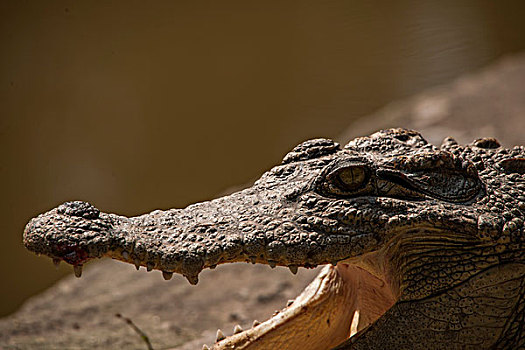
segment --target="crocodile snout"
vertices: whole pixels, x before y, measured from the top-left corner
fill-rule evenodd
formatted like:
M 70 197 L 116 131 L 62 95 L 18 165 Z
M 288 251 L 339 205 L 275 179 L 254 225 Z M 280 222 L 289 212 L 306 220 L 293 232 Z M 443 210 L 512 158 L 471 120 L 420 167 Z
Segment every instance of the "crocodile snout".
M 52 257 L 55 263 L 64 261 L 77 267 L 75 272 L 88 260 L 101 257 L 109 248 L 110 242 L 108 231 L 112 227 L 111 221 L 106 218 L 101 217 L 99 210 L 89 203 L 80 201 L 74 201 L 65 203 L 33 219 L 26 225 L 23 236 L 23 242 L 26 248 L 35 253 Z

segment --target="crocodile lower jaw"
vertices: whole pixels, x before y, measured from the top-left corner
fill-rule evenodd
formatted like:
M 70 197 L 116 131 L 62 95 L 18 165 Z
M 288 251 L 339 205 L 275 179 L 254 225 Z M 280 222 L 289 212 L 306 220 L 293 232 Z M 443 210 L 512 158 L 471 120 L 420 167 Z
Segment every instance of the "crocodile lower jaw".
M 395 298 L 389 284 L 382 278 L 356 265 L 343 262 L 335 266 L 326 266 L 314 280 L 291 304 L 268 320 L 255 326 L 248 330 L 243 331 L 221 340 L 214 344 L 213 349 L 307 349 L 330 349 L 372 324 L 394 304 Z M 218 339 L 223 337 L 219 334 Z

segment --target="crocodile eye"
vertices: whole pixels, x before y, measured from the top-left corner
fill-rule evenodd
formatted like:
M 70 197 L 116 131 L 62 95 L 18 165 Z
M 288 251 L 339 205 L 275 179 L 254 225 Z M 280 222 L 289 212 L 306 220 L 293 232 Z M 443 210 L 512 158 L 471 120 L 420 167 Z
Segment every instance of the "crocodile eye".
M 360 188 L 365 184 L 368 179 L 367 173 L 364 167 L 360 166 L 350 166 L 339 169 L 332 173 L 328 175 L 327 179 L 332 181 L 339 188 L 344 191 L 354 191 Z
M 328 173 L 318 184 L 318 191 L 322 194 L 328 196 L 354 196 L 361 193 L 368 183 L 370 178 L 370 170 L 365 165 L 359 164 L 353 164 L 337 168 Z

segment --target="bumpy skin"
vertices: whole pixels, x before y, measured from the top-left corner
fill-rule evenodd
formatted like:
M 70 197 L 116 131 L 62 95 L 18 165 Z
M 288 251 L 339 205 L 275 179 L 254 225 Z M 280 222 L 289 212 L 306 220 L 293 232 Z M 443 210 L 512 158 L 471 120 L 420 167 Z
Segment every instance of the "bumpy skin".
M 480 139 L 465 147 L 447 138 L 439 149 L 427 143 L 418 132 L 401 129 L 391 129 L 353 140 L 342 149 L 333 141 L 325 139 L 307 140 L 287 154 L 282 163 L 264 174 L 252 187 L 225 197 L 179 209 L 161 211 L 130 218 L 100 212 L 90 204 L 82 202 L 68 202 L 30 221 L 24 231 L 24 243 L 28 249 L 80 267 L 87 260 L 105 256 L 163 271 L 167 279 L 173 272 L 183 274 L 194 285 L 202 269 L 224 263 L 244 261 L 287 266 L 294 272 L 299 268 L 353 260 L 380 251 L 382 276 L 395 297 L 395 304 L 375 322 L 337 347 L 343 349 L 516 349 L 525 347 L 525 278 L 524 222 L 525 204 L 525 147 L 503 149 L 494 139 Z

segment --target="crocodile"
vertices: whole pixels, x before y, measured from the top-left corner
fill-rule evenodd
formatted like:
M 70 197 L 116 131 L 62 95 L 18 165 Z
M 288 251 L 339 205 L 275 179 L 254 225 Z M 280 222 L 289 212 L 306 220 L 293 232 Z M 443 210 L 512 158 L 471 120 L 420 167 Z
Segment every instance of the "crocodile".
M 102 212 L 89 203 L 80 201 L 67 202 L 33 219 L 26 226 L 22 242 L 30 250 L 73 265 L 76 276 L 81 275 L 83 265 L 90 259 L 109 257 L 152 270 L 160 270 L 166 280 L 174 273 L 183 274 L 191 284 L 197 284 L 200 271 L 223 263 L 246 262 L 288 267 L 294 275 L 299 267 L 308 268 L 324 265 L 319 274 L 298 297 L 269 319 L 246 330 L 236 326 L 232 335 L 227 337 L 219 329 L 213 349 L 525 349 L 525 147 L 504 148 L 493 138 L 478 139 L 466 146 L 446 137 L 440 147 L 430 144 L 416 131 L 398 128 L 379 131 L 369 136 L 356 138 L 343 147 L 331 139 L 313 139 L 301 143 L 285 156 L 282 162 L 265 173 L 250 187 L 223 197 L 190 205 L 183 209 L 158 210 L 134 218 Z

